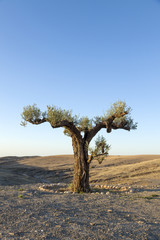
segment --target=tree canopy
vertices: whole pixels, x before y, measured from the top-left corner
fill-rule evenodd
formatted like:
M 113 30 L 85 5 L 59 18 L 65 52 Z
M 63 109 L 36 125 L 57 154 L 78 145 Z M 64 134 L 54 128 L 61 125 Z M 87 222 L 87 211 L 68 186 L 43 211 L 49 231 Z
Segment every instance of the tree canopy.
M 105 128 L 109 134 L 114 128 L 114 130 L 118 129 L 122 129 L 130 131 L 132 129 L 137 129 L 137 123 L 134 123 L 132 118 L 130 116 L 131 108 L 127 106 L 125 102 L 121 101 L 117 101 L 119 102 L 115 102 L 105 114 L 101 116 L 95 116 L 92 120 L 87 117 L 82 117 L 80 119 L 77 115 L 73 115 L 71 110 L 67 110 L 59 108 L 55 106 L 47 106 L 47 111 L 43 112 L 38 108 L 36 104 L 26 106 L 23 110 L 22 116 L 23 122 L 22 120 L 21 125 L 25 126 L 28 122 L 34 124 L 40 124 L 45 122 L 49 122 L 52 128 L 64 127 L 64 133 L 70 136 L 74 133 L 74 134 L 78 133 L 86 135 L 88 142 L 93 138 L 100 129 Z

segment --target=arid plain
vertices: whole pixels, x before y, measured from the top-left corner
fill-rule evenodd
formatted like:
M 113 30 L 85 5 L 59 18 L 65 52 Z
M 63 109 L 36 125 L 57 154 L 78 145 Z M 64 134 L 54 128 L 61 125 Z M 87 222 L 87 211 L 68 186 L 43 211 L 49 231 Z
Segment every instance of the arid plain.
M 70 192 L 59 191 L 59 183 L 67 185 L 72 182 L 74 161 L 73 155 L 62 155 L 56 156 L 41 157 L 37 156 L 31 157 L 4 157 L 0 158 L 0 239 L 13 239 L 38 240 L 42 239 L 71 240 L 77 239 L 86 240 L 117 240 L 121 239 L 134 240 L 160 240 L 160 155 L 111 156 L 109 156 L 100 165 L 95 161 L 92 162 L 90 169 L 90 182 L 94 193 L 74 194 Z M 43 191 L 43 186 L 54 186 L 52 190 Z M 102 186 L 109 187 L 104 189 Z
M 72 182 L 74 161 L 73 155 L 59 155 L 57 156 L 53 156 L 41 157 L 37 156 L 31 157 L 4 157 L 0 158 L 0 185 L 13 185 L 29 183 L 47 182 L 50 183 L 63 182 L 68 183 Z M 113 184 L 118 184 L 141 185 L 145 186 L 160 185 L 160 155 L 135 155 L 127 156 L 109 156 L 100 164 L 96 161 L 92 161 L 90 168 L 90 183 Z

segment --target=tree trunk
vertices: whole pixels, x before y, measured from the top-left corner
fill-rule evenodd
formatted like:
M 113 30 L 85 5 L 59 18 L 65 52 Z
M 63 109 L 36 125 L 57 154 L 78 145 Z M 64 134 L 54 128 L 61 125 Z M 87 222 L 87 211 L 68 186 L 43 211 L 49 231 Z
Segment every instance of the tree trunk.
M 90 192 L 89 179 L 89 172 L 88 153 L 88 147 L 85 146 L 88 146 L 84 143 L 83 139 L 77 139 L 76 137 L 72 137 L 72 142 L 74 154 L 74 162 L 75 160 L 74 167 L 74 173 L 72 189 L 75 192 Z

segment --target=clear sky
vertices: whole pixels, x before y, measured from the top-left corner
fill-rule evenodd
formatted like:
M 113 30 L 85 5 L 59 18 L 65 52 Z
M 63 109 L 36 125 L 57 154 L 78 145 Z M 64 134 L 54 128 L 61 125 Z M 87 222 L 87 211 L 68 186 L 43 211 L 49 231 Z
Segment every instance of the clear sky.
M 108 134 L 103 130 L 101 132 L 111 146 L 110 154 L 160 154 L 160 0 L 154 0 L 25 0 L 0 0 L 0 130 L 0 156 L 17 155 L 43 155 L 66 154 L 72 153 L 71 139 L 63 135 L 63 129 L 52 129 L 48 123 L 37 126 L 29 125 L 25 128 L 20 126 L 22 110 L 24 106 L 35 103 L 43 110 L 49 105 L 55 105 L 67 109 L 72 109 L 74 114 L 92 117 L 103 114 L 114 101 L 123 100 L 132 108 L 132 116 L 138 124 L 138 130 L 129 132 L 120 129 Z

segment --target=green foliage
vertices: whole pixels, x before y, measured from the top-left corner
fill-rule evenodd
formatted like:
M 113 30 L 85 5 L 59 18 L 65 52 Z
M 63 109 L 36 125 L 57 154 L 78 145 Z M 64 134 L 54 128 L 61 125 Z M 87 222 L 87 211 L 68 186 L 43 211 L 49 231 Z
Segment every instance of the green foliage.
M 128 114 L 130 113 L 131 109 L 130 107 L 127 107 L 126 103 L 123 101 L 118 101 L 114 103 L 113 103 L 110 108 L 107 112 L 105 117 L 108 118 L 114 115 L 117 119 L 118 118 L 122 116 L 120 115 L 125 112 L 128 112 Z
M 110 118 L 114 116 L 116 118 L 113 121 L 114 124 L 117 128 L 123 125 L 124 129 L 129 129 L 127 130 L 133 129 L 133 130 L 137 128 L 137 123 L 134 123 L 132 118 L 130 116 L 131 112 L 131 108 L 127 106 L 125 102 L 123 101 L 118 101 L 112 104 L 110 109 L 106 112 L 106 114 L 103 118 L 104 121 L 106 121 Z
M 156 198 L 160 196 L 156 194 L 151 194 L 153 195 L 142 197 L 140 198 L 142 198 L 150 200 Z
M 90 160 L 93 160 L 94 159 L 98 161 L 100 165 L 102 162 L 108 154 L 110 147 L 110 145 L 108 145 L 104 137 L 102 136 L 98 136 L 98 137 L 95 142 L 95 147 L 94 149 L 90 148 L 89 147 L 89 151 L 91 155 Z
M 37 108 L 36 104 L 31 105 L 33 106 L 29 105 L 23 108 L 22 119 L 25 120 L 21 122 L 21 125 L 24 126 L 28 123 L 26 122 L 30 122 L 30 121 L 34 122 L 39 120 L 40 119 L 45 117 L 46 116 L 46 112 L 41 112 L 39 108 Z
M 102 123 L 105 124 L 108 132 L 111 132 L 112 129 L 115 129 L 122 128 L 126 130 L 135 129 L 137 128 L 137 123 L 134 123 L 130 116 L 131 108 L 127 106 L 125 102 L 119 101 L 114 103 L 104 116 L 97 116 L 93 118 L 95 119 L 89 119 L 87 116 L 85 117 L 80 118 L 76 115 L 72 115 L 72 111 L 70 110 L 66 110 L 59 108 L 55 106 L 47 106 L 47 112 L 41 112 L 41 110 L 35 104 L 24 107 L 22 115 L 21 115 L 23 120 L 21 123 L 22 126 L 24 126 L 29 122 L 35 124 L 39 124 L 44 122 L 48 122 L 50 123 L 52 127 L 64 127 L 64 132 L 67 136 L 71 136 L 71 132 L 69 128 L 65 125 L 61 124 L 65 121 L 72 122 L 77 129 L 81 132 L 85 132 L 89 131 L 95 127 L 97 125 Z
M 104 118 L 103 117 L 95 116 L 93 120 L 93 122 L 95 125 L 98 124 L 104 120 Z
M 73 186 L 73 183 L 69 183 L 68 185 L 68 189 L 71 190 L 72 190 Z
M 60 108 L 58 108 L 54 106 L 47 106 L 48 111 L 47 115 L 47 119 L 51 124 L 52 125 L 54 126 L 55 125 L 58 123 L 63 121 L 66 120 L 70 122 L 72 122 L 76 121 L 76 117 L 73 117 L 72 115 L 72 111 L 68 110 L 64 110 Z
M 18 198 L 23 199 L 25 197 L 22 195 L 18 195 Z
M 78 125 L 78 129 L 79 127 L 80 131 L 84 131 L 89 130 L 93 127 L 92 124 L 92 118 L 91 120 L 87 117 L 83 117 L 79 120 Z
M 137 123 L 134 123 L 132 118 L 131 120 L 131 117 L 125 115 L 125 116 L 119 118 L 115 118 L 113 122 L 117 128 L 122 126 L 123 124 L 124 129 L 125 129 L 132 130 L 130 129 L 135 130 L 137 127 Z

